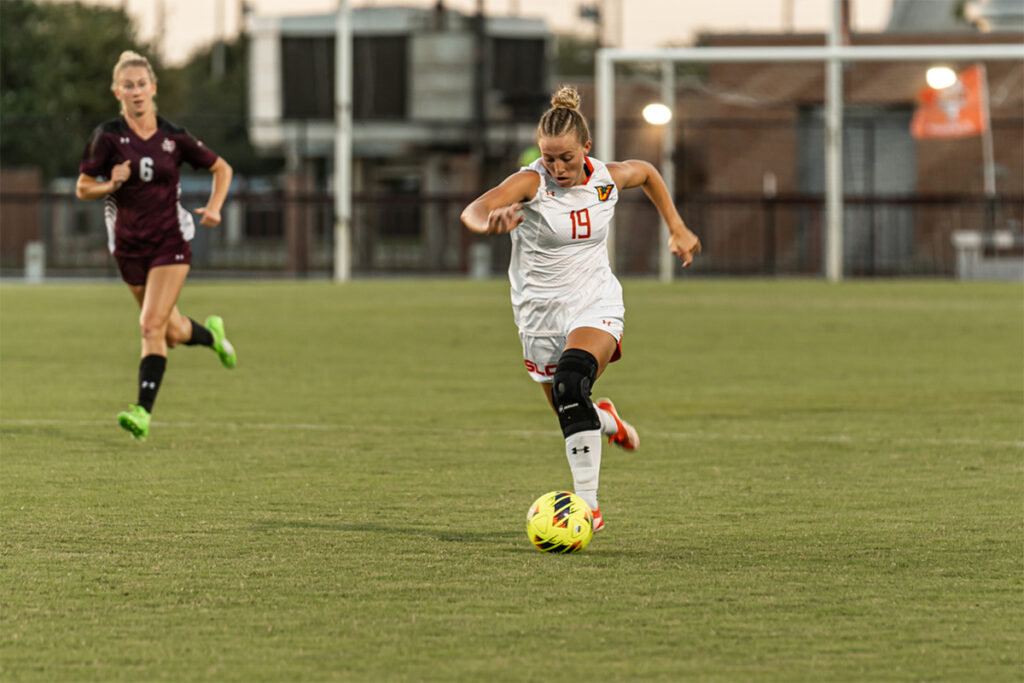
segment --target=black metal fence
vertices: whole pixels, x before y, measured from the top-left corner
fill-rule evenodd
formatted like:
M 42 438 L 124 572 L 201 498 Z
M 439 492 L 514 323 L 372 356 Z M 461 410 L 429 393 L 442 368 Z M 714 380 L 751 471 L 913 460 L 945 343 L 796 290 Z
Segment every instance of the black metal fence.
M 1021 234 L 1024 214 L 1024 195 L 985 198 L 951 195 L 927 197 L 847 197 L 844 212 L 844 272 L 846 276 L 953 276 L 956 258 L 952 237 L 955 232 L 1004 230 Z M 290 194 L 277 190 L 233 192 L 224 208 L 222 225 L 213 229 L 198 227 L 193 244 L 193 273 L 214 276 L 327 277 L 334 269 L 334 203 L 329 193 Z M 463 228 L 458 216 L 472 196 L 355 195 L 351 231 L 352 273 L 357 276 L 395 274 L 502 275 L 507 268 L 510 247 L 508 237 L 480 237 Z M 687 273 L 691 275 L 822 275 L 825 240 L 824 197 L 808 195 L 751 196 L 737 195 L 702 195 L 677 198 L 685 221 L 701 238 L 705 250 Z M 44 244 L 47 274 L 117 276 L 108 249 L 101 202 L 82 202 L 58 183 L 51 191 L 33 193 L 1 191 L 4 275 L 17 275 L 24 266 L 24 243 L 38 241 Z M 631 276 L 652 276 L 658 273 L 658 254 L 663 238 L 656 211 L 638 191 L 621 200 L 616 212 L 615 265 L 618 273 Z M 187 209 L 203 206 L 207 194 L 185 193 L 181 202 Z

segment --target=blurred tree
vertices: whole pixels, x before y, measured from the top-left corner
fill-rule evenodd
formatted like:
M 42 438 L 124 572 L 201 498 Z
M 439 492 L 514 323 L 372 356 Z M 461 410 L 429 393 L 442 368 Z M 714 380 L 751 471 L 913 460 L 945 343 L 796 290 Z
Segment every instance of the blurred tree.
M 122 51 L 131 48 L 150 58 L 158 79 L 157 103 L 160 115 L 186 127 L 228 160 L 240 175 L 276 173 L 284 162 L 260 157 L 248 141 L 245 116 L 247 85 L 246 41 L 243 36 L 224 46 L 224 74 L 216 78 L 211 71 L 213 45 L 199 51 L 182 67 L 164 68 L 153 46 L 139 40 L 133 20 L 120 8 L 86 5 L 80 2 L 54 3 L 25 0 L 0 0 L 0 163 L 8 167 L 40 167 L 45 179 L 76 176 L 81 154 L 94 127 L 118 114 L 118 106 L 110 90 L 112 69 Z
M 47 180 L 57 176 L 76 176 L 82 151 L 93 128 L 103 121 L 117 115 L 117 104 L 110 91 L 112 69 L 123 49 L 133 49 L 150 57 L 159 77 L 161 68 L 150 47 L 137 39 L 135 27 L 123 9 L 83 5 L 79 3 L 41 3 L 28 0 L 1 0 L 0 5 L 0 159 L 5 166 L 39 167 Z M 160 100 L 162 106 L 168 97 L 161 80 Z

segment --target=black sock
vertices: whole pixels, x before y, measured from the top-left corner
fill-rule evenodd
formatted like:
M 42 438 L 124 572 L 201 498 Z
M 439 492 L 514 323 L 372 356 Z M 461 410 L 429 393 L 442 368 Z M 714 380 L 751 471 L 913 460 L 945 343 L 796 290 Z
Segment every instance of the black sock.
M 153 407 L 166 366 L 167 358 L 159 355 L 148 355 L 141 359 L 139 370 L 139 390 L 137 404 L 152 413 Z
M 213 334 L 202 325 L 193 319 L 189 318 L 192 324 L 192 332 L 189 340 L 185 344 L 190 346 L 195 345 L 212 346 L 214 342 Z

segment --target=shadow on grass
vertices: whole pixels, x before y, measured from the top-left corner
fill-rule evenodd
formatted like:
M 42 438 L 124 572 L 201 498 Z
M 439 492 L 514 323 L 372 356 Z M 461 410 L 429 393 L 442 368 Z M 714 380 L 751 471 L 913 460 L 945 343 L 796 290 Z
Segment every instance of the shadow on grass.
M 251 530 L 259 532 L 287 530 L 309 530 L 342 533 L 367 533 L 429 538 L 442 543 L 469 544 L 492 547 L 499 552 L 536 555 L 537 551 L 529 542 L 524 533 L 510 531 L 505 529 L 499 530 L 466 531 L 433 527 L 397 525 L 381 522 L 316 522 L 301 520 L 290 520 L 278 521 L 264 520 L 253 525 Z M 602 543 L 603 539 L 597 539 L 586 551 L 587 555 L 599 554 L 607 558 L 645 556 L 646 552 L 614 545 L 614 539 L 607 539 L 607 543 Z M 664 557 L 664 553 L 660 552 L 658 557 Z
M 266 520 L 253 524 L 253 530 L 260 531 L 287 529 L 303 529 L 345 533 L 368 533 L 428 537 L 441 542 L 468 542 L 493 544 L 519 541 L 520 535 L 507 530 L 493 530 L 469 531 L 422 526 L 403 526 L 380 522 L 316 522 L 297 520 L 274 521 Z

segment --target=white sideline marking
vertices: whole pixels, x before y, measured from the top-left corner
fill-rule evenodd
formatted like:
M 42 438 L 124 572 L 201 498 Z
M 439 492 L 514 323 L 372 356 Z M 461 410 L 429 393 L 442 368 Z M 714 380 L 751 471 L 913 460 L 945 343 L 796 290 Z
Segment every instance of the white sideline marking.
M 903 444 L 923 444 L 941 446 L 959 445 L 978 446 L 1004 446 L 1024 448 L 1024 441 L 957 438 L 924 438 L 854 437 L 847 435 L 811 435 L 799 437 L 771 436 L 760 434 L 739 433 L 735 434 L 644 431 L 644 437 L 689 440 L 794 442 L 855 444 L 859 442 Z M 235 430 L 294 431 L 361 431 L 395 432 L 403 430 L 387 426 L 339 424 L 279 423 L 219 423 L 182 421 L 166 422 L 154 420 L 151 424 L 155 427 L 189 429 L 208 427 Z M 418 428 L 414 431 L 422 433 L 470 435 L 520 436 L 553 436 L 558 434 L 558 430 L 510 430 Z M 31 426 L 60 425 L 75 425 L 97 427 L 110 427 L 114 422 L 107 420 L 5 419 L 0 421 L 0 427 L 10 425 Z

